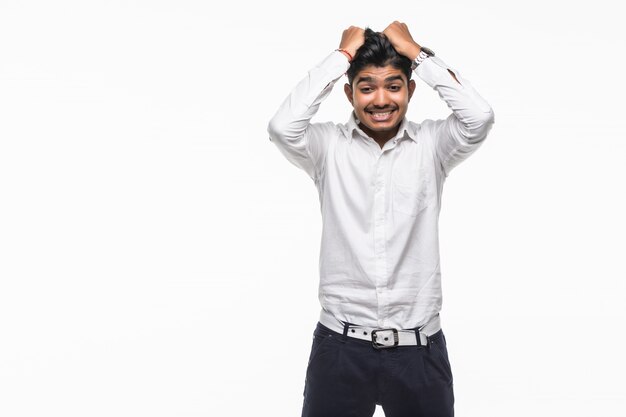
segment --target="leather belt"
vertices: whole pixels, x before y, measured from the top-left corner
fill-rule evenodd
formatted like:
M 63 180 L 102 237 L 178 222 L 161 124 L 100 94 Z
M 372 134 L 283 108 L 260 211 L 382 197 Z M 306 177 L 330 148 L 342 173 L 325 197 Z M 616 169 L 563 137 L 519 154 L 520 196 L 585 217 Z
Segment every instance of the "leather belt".
M 342 322 L 334 319 L 329 319 L 323 313 L 320 317 L 320 323 L 334 331 L 341 333 L 349 337 L 371 342 L 376 349 L 391 348 L 398 346 L 430 346 L 430 336 L 437 332 L 441 329 L 439 315 L 436 316 L 425 325 L 412 329 L 380 328 L 371 327 Z

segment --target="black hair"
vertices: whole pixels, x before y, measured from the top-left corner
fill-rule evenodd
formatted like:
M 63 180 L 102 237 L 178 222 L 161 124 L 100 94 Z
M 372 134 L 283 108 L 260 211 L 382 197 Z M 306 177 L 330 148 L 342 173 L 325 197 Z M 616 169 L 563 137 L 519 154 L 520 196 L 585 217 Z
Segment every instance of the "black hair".
M 398 53 L 384 34 L 380 32 L 376 32 L 366 27 L 364 35 L 365 40 L 363 45 L 357 51 L 351 63 L 347 73 L 349 83 L 351 86 L 355 76 L 364 68 L 370 65 L 377 67 L 383 67 L 389 65 L 400 70 L 405 74 L 407 81 L 411 79 L 411 60 L 407 57 Z

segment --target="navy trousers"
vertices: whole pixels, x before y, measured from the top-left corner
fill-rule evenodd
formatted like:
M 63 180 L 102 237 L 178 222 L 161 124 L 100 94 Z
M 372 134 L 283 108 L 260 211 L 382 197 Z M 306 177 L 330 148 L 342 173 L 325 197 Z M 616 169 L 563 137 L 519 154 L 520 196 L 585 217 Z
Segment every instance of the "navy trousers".
M 377 404 L 382 406 L 386 417 L 454 417 L 453 379 L 444 335 L 442 329 L 431 336 L 430 346 L 401 346 L 385 349 L 375 349 L 371 342 L 347 337 L 318 323 L 313 335 L 313 341 L 306 373 L 302 417 L 372 417 Z

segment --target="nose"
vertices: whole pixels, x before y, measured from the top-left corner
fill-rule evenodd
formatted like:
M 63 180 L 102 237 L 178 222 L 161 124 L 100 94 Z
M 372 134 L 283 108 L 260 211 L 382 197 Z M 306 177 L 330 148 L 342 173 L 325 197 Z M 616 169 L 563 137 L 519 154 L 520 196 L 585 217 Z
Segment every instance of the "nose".
M 378 89 L 377 89 L 373 98 L 372 104 L 377 107 L 385 107 L 388 103 L 388 98 L 385 89 L 380 88 Z

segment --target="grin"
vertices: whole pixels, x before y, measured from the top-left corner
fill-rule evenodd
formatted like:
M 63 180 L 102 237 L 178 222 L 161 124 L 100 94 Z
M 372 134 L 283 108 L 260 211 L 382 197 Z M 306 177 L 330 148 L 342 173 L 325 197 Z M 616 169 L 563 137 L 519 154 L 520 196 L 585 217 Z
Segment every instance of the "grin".
M 377 111 L 366 111 L 366 112 L 374 122 L 386 122 L 391 120 L 396 110 L 394 109 L 395 110 Z

